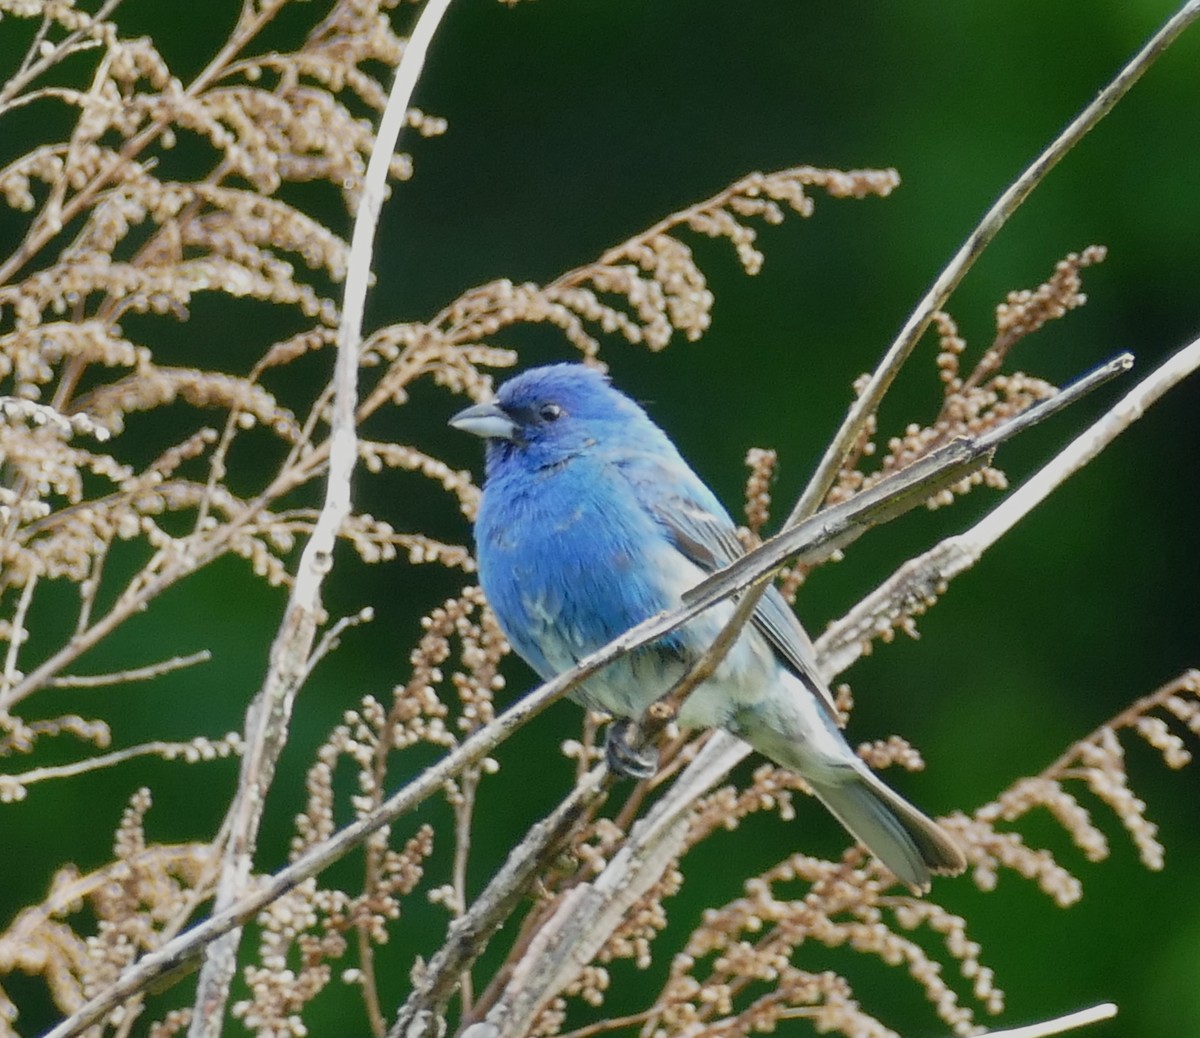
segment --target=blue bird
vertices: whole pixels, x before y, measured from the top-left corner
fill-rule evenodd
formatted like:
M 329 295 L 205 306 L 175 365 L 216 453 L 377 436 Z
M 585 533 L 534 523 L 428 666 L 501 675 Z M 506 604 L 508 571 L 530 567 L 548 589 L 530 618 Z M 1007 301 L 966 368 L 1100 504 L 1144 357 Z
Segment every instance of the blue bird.
M 546 681 L 647 617 L 679 606 L 683 593 L 743 552 L 732 518 L 644 410 L 596 371 L 574 363 L 530 369 L 504 383 L 493 401 L 472 406 L 452 417 L 450 425 L 486 439 L 486 480 L 475 528 L 479 579 L 501 627 L 514 649 Z M 946 832 L 884 784 L 851 749 L 838 727 L 833 697 L 819 675 L 812 643 L 780 594 L 772 587 L 722 664 L 685 700 L 678 721 L 685 728 L 719 727 L 743 739 L 770 760 L 799 774 L 836 818 L 901 881 L 915 891 L 928 890 L 931 873 L 954 874 L 965 869 L 965 856 Z M 734 609 L 725 601 L 660 640 L 613 663 L 584 682 L 572 696 L 588 708 L 608 713 L 619 721 L 636 719 L 671 687 L 714 639 Z M 623 757 L 610 729 L 609 760 L 637 774 L 636 762 Z

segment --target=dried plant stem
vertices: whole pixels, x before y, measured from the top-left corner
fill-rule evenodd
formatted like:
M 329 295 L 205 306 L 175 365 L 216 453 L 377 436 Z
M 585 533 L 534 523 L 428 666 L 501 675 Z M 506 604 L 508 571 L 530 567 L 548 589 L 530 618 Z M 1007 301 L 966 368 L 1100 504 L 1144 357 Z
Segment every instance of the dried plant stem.
M 646 1010 L 620 1017 L 606 1019 L 568 1032 L 561 1033 L 557 1038 L 591 1038 L 595 1035 L 608 1031 L 643 1023 L 657 1013 L 659 1007 L 652 1007 Z
M 1106 1020 L 1114 1018 L 1117 1014 L 1117 1006 L 1112 1003 L 1104 1003 L 1050 1020 L 1001 1031 L 987 1031 L 981 1033 L 980 1038 L 1047 1038 Z
M 763 574 L 752 570 L 741 584 L 698 594 L 676 610 L 655 615 L 588 656 L 577 665 L 526 695 L 376 808 L 309 851 L 238 900 L 174 940 L 140 959 L 113 985 L 94 997 L 45 1036 L 49 1038 L 67 1038 L 82 1032 L 121 1002 L 201 953 L 209 943 L 253 918 L 258 911 L 359 846 L 371 833 L 401 817 L 434 794 L 463 769 L 481 761 L 514 732 L 592 674 L 628 652 L 661 638 L 729 595 L 745 589 Z M 910 507 L 987 461 L 988 452 L 961 440 L 938 453 L 937 463 L 903 470 L 848 501 L 828 509 L 788 533 L 797 560 L 824 557 L 832 540 L 841 543 L 870 526 L 867 516 L 896 515 L 900 499 Z M 749 751 L 743 744 L 729 738 L 711 741 L 742 755 Z M 687 770 L 694 782 L 700 757 Z
M 459 784 L 459 798 L 455 805 L 455 840 L 451 879 L 454 895 L 453 911 L 456 921 L 463 917 L 467 910 L 467 869 L 470 856 L 472 824 L 480 774 L 479 767 L 464 769 Z M 474 994 L 469 963 L 456 970 L 459 977 L 459 997 L 464 1013 L 469 1012 L 474 998 Z
M 188 742 L 174 742 L 155 740 L 68 764 L 35 768 L 26 772 L 5 774 L 0 782 L 0 790 L 9 785 L 23 787 L 42 781 L 73 777 L 116 765 L 141 756 L 155 756 L 167 759 L 186 756 L 190 753 L 200 754 L 204 752 L 195 740 Z M 210 740 L 204 740 L 204 745 L 211 748 L 215 745 Z M 232 747 L 228 746 L 222 753 L 228 754 Z
M 1164 362 L 1083 433 L 972 528 L 948 539 L 903 565 L 815 642 L 824 675 L 840 674 L 862 655 L 873 638 L 892 629 L 894 619 L 924 609 L 949 581 L 975 564 L 990 547 L 1068 478 L 1094 458 L 1172 387 L 1200 368 L 1200 339 L 1196 339 Z
M 465 1038 L 498 1038 L 523 1034 L 542 1007 L 576 977 L 621 920 L 627 904 L 572 891 L 574 900 L 563 908 L 544 926 L 478 1030 L 468 1029 Z M 1064 452 L 995 511 L 1006 509 L 1013 498 L 1019 499 L 1007 521 L 996 521 L 994 513 L 982 522 L 997 539 L 1070 474 L 1088 462 L 1150 405 L 1200 364 L 1200 343 L 1198 339 L 1155 371 Z M 664 825 L 641 827 L 639 822 L 621 851 L 588 889 L 621 892 L 631 884 L 648 890 L 684 849 L 684 831 Z M 647 824 L 662 811 L 682 811 L 732 769 L 749 751 L 744 743 L 719 732 L 646 817 Z M 833 652 L 829 638 L 858 613 L 857 609 L 816 644 L 823 674 L 828 680 L 849 666 L 861 652 L 863 635 L 847 642 L 853 651 Z M 948 579 L 935 565 L 940 559 L 962 559 L 961 553 L 950 551 L 922 567 L 926 587 Z M 895 615 L 895 601 L 875 593 L 867 601 L 876 600 L 871 616 Z M 704 582 L 696 592 L 712 592 L 714 585 L 727 591 L 723 570 L 719 579 Z M 631 875 L 631 869 L 658 868 L 653 876 Z M 827 510 L 805 524 L 815 522 L 833 510 Z M 1112 364 L 1122 369 L 1124 357 Z
M 545 872 L 563 849 L 581 819 L 607 792 L 609 778 L 604 767 L 597 767 L 590 772 L 554 812 L 535 826 L 509 855 L 503 866 L 468 912 L 451 924 L 446 940 L 432 959 L 389 1030 L 389 1038 L 417 1038 L 421 1035 L 439 1036 L 442 1013 L 461 975 L 481 953 L 489 939 L 525 896 L 534 879 Z
M 271 650 L 267 676 L 247 714 L 245 746 L 237 794 L 232 805 L 213 915 L 234 906 L 248 885 L 264 802 L 287 734 L 293 700 L 307 675 L 321 614 L 320 588 L 332 565 L 333 551 L 339 530 L 351 513 L 351 479 L 358 453 L 356 424 L 358 359 L 374 241 L 391 161 L 429 45 L 450 0 L 429 0 L 418 19 L 399 65 L 367 167 L 352 236 L 334 368 L 328 479 L 324 501 L 309 540 L 304 549 L 286 609 Z M 189 1038 L 214 1038 L 221 1033 L 240 937 L 240 927 L 233 928 L 208 946 L 198 984 Z M 240 39 L 241 21 L 230 46 Z
M 1011 216 L 1054 167 L 1103 118 L 1174 41 L 1200 14 L 1200 0 L 1189 0 L 1160 28 L 1103 90 L 1068 125 L 994 203 L 920 301 L 846 415 L 805 490 L 798 499 L 785 525 L 791 525 L 815 512 L 833 486 L 844 461 L 860 437 L 865 423 L 876 410 L 890 385 L 928 327 L 935 313 L 941 310 L 970 267 Z
M 1190 668 L 1153 691 L 1137 699 L 1119 713 L 1067 748 L 1049 765 L 1040 772 L 1040 777 L 1057 779 L 1064 776 L 1079 763 L 1080 747 L 1099 741 L 1106 730 L 1113 732 L 1129 729 L 1135 729 L 1139 721 L 1155 708 L 1163 705 L 1164 701 L 1188 687 L 1200 697 L 1200 670 Z
M 87 209 L 127 162 L 131 161 L 167 129 L 169 120 L 164 116 L 127 140 L 114 160 L 106 164 L 64 204 L 61 194 L 53 193 L 34 220 L 21 244 L 0 267 L 0 284 L 7 284 L 17 272 L 72 220 Z M 276 11 L 274 5 L 266 4 L 255 14 L 251 5 L 244 6 L 233 34 L 218 54 L 185 90 L 185 95 L 194 96 L 207 87 L 233 55 L 246 46 L 271 19 Z M 94 16 L 98 22 L 115 8 L 116 2 L 110 0 Z M 50 63 L 65 56 L 66 50 Z M 61 190 L 67 188 L 64 180 Z
M 732 767 L 750 752 L 747 744 L 720 732 L 703 747 L 695 759 L 644 818 L 634 826 L 627 841 L 596 880 L 574 887 L 557 905 L 551 917 L 541 926 L 484 1020 L 465 1029 L 462 1038 L 497 1038 L 524 1035 L 546 1002 L 570 983 L 598 952 L 628 911 L 682 853 L 688 829 L 688 812 L 696 800 L 724 778 Z
M 207 662 L 211 659 L 211 652 L 206 649 L 184 656 L 178 656 L 153 664 L 106 674 L 88 675 L 65 675 L 52 679 L 47 683 L 49 687 L 62 688 L 93 688 L 152 679 L 174 671 Z
M 19 651 L 26 632 L 25 620 L 37 583 L 36 575 L 29 579 L 23 589 L 11 622 L 11 631 L 8 648 L 5 657 L 2 679 L 0 683 L 0 712 L 6 712 L 15 700 L 12 690 L 17 679 L 17 664 Z

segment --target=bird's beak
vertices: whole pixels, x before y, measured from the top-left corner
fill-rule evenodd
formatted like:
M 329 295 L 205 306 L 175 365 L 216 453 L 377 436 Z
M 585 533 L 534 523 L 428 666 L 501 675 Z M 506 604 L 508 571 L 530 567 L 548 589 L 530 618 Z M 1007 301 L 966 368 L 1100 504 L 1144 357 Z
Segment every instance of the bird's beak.
M 485 439 L 502 439 L 515 442 L 518 437 L 518 425 L 503 409 L 493 402 L 472 405 L 456 414 L 447 423 L 452 427 L 475 435 Z

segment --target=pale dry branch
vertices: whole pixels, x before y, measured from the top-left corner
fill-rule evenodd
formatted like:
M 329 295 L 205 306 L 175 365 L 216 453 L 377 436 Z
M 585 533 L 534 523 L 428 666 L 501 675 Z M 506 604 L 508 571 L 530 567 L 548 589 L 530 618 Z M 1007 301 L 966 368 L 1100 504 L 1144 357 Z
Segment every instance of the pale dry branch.
M 1008 220 L 1065 155 L 1097 125 L 1161 55 L 1200 14 L 1200 0 L 1189 0 L 1158 30 L 1115 77 L 1097 95 L 998 198 L 934 282 L 902 328 L 847 413 L 805 489 L 794 506 L 785 526 L 814 513 L 831 489 L 847 455 L 853 450 L 866 423 L 877 411 L 882 398 L 933 320 L 975 261 Z
M 51 679 L 48 683 L 49 687 L 64 688 L 93 688 L 152 679 L 174 671 L 210 661 L 212 656 L 211 651 L 206 649 L 184 656 L 178 656 L 152 664 L 105 674 L 85 675 L 64 675 Z
M 1117 1005 L 1110 1003 L 1104 1003 L 1046 1021 L 997 1031 L 992 1029 L 981 1033 L 979 1038 L 1047 1038 L 1117 1017 Z
M 322 618 L 321 585 L 332 567 L 334 545 L 340 529 L 351 514 L 351 479 L 358 457 L 356 420 L 359 360 L 364 309 L 371 272 L 373 245 L 395 149 L 430 44 L 450 0 L 428 0 L 404 50 L 374 142 L 363 182 L 350 248 L 334 368 L 328 472 L 325 498 L 311 535 L 303 551 L 284 615 L 270 652 L 270 664 L 261 690 L 248 710 L 242 772 L 230 817 L 214 908 L 215 915 L 235 904 L 247 889 L 264 801 L 274 775 L 275 763 L 286 740 L 293 701 L 308 672 L 317 630 Z M 209 946 L 201 969 L 189 1038 L 213 1038 L 221 1033 L 230 984 L 235 970 L 240 931 L 235 927 Z
M 754 583 L 763 574 L 751 570 L 740 585 L 699 594 L 678 609 L 653 616 L 581 660 L 579 664 L 521 698 L 379 806 L 315 846 L 233 904 L 161 948 L 139 959 L 114 985 L 100 993 L 47 1034 L 46 1038 L 70 1038 L 100 1019 L 117 1004 L 199 955 L 210 942 L 245 923 L 264 907 L 349 853 L 376 831 L 396 820 L 436 793 L 465 768 L 481 762 L 503 741 L 590 675 L 622 655 L 662 637 L 726 597 Z M 926 460 L 917 470 L 898 473 L 856 498 L 827 510 L 788 533 L 798 558 L 820 557 L 832 540 L 842 542 L 869 527 L 869 515 L 893 514 L 904 509 L 897 502 L 913 507 L 939 487 L 962 477 L 963 471 L 985 462 L 989 451 L 959 442 Z M 721 764 L 726 770 L 748 751 L 744 745 L 728 737 L 712 740 L 717 746 L 732 747 L 732 757 Z M 714 773 L 705 787 L 721 777 Z
M 900 567 L 894 574 L 815 641 L 823 672 L 826 676 L 844 671 L 868 649 L 875 638 L 891 638 L 896 627 L 925 611 L 940 595 L 952 579 L 973 566 L 987 550 L 1069 477 L 1080 470 L 1141 416 L 1171 388 L 1200 368 L 1200 339 L 1194 340 L 1154 370 L 1088 429 L 969 530 L 949 538 Z

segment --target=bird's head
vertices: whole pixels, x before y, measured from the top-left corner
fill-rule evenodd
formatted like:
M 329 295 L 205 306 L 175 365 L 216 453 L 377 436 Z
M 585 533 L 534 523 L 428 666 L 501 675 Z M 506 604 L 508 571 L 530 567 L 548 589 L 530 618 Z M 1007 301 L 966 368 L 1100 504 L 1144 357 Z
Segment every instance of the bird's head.
M 564 363 L 529 369 L 502 384 L 493 401 L 466 408 L 449 419 L 451 426 L 486 439 L 489 469 L 509 458 L 522 458 L 526 464 L 536 468 L 557 463 L 607 441 L 618 431 L 628 434 L 631 426 L 636 430 L 644 424 L 654 429 L 640 406 L 611 386 L 605 375 L 583 365 Z

